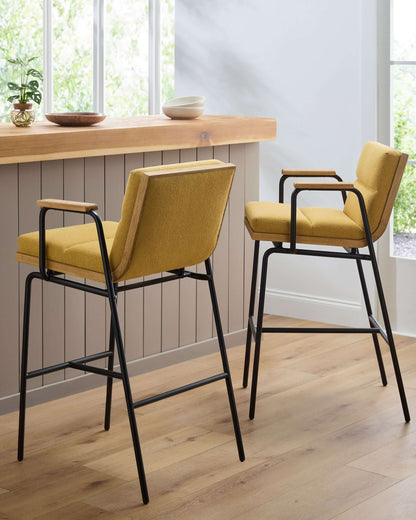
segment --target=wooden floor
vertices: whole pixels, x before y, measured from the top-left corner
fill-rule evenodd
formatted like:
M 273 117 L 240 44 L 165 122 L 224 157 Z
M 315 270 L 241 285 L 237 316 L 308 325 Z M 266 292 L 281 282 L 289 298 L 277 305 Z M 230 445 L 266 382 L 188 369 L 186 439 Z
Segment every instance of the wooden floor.
M 404 424 L 399 398 L 387 350 L 383 344 L 383 352 L 390 384 L 385 389 L 381 386 L 370 336 L 346 335 L 264 335 L 256 419 L 248 420 L 248 391 L 241 388 L 243 348 L 230 349 L 229 354 L 247 459 L 241 464 L 237 456 L 223 381 L 139 409 L 137 414 L 151 501 L 146 507 L 141 503 L 126 412 L 119 382 L 115 386 L 112 426 L 108 433 L 103 430 L 104 392 L 101 388 L 28 409 L 26 456 L 22 463 L 16 461 L 17 413 L 0 417 L 0 519 L 21 520 L 124 520 L 128 519 L 189 520 L 312 520 L 391 520 L 416 518 L 416 415 L 413 423 Z M 208 356 L 131 379 L 135 398 L 201 378 L 219 369 L 218 356 Z M 416 338 L 397 337 L 397 346 L 411 413 L 415 414 L 416 392 Z M 268 318 L 268 323 L 307 323 L 296 320 Z

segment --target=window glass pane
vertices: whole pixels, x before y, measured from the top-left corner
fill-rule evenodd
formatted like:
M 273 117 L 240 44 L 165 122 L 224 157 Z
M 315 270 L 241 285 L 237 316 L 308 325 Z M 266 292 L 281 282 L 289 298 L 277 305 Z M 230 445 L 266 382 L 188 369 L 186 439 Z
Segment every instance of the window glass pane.
M 123 2 L 112 0 L 106 1 L 105 16 L 105 111 L 108 116 L 115 117 L 144 114 L 148 114 L 148 0 L 123 0 Z
M 410 257 L 414 258 L 416 254 L 416 164 L 408 164 L 404 173 L 394 207 L 394 249 L 393 254 L 396 256 Z
M 394 147 L 408 154 L 410 159 L 416 159 L 416 66 L 412 65 L 393 65 L 391 69 L 392 102 Z
M 53 9 L 52 13 L 53 25 L 53 112 L 70 111 L 93 111 L 93 0 L 53 0 Z
M 0 0 L 0 90 L 1 94 L 0 99 L 0 120 L 9 122 L 10 118 L 9 113 L 12 106 L 7 102 L 7 98 L 15 93 L 10 91 L 7 86 L 8 82 L 20 83 L 18 68 L 6 62 L 5 56 L 12 57 L 28 57 L 38 56 L 39 58 L 32 63 L 35 69 L 42 70 L 42 34 L 43 4 L 42 0 Z M 35 103 L 34 106 L 38 118 L 41 111 Z
M 409 161 L 415 162 L 416 156 L 416 66 L 411 64 L 405 65 L 391 65 L 392 127 L 393 146 L 409 155 Z M 393 255 L 399 257 L 416 258 L 416 164 L 408 163 L 404 173 L 395 203 L 393 215 Z M 416 34 L 414 28 L 414 20 L 416 16 L 416 2 L 412 0 L 392 0 L 392 23 L 391 46 L 392 60 L 407 61 L 416 61 Z
M 415 29 L 416 11 L 416 0 L 392 0 L 392 29 L 391 48 L 392 60 L 407 60 L 416 61 L 416 33 Z
M 163 102 L 174 97 L 174 40 L 175 36 L 174 27 L 174 18 L 175 14 L 174 7 L 174 0 L 161 0 L 160 4 L 161 8 L 161 82 L 161 101 Z

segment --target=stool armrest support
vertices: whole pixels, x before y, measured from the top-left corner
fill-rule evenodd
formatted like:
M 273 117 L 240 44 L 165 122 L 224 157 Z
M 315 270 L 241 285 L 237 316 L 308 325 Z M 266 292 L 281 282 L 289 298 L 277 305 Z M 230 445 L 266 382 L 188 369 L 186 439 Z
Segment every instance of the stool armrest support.
M 66 211 L 70 211 L 82 213 L 87 213 L 92 210 L 98 210 L 98 204 L 84 202 L 72 201 L 56 199 L 42 199 L 37 201 L 37 206 L 46 208 Z
M 312 169 L 282 169 L 282 175 L 289 177 L 333 177 L 337 176 L 336 171 L 334 170 Z
M 279 182 L 279 203 L 284 203 L 284 184 L 286 180 L 291 177 L 309 177 L 307 178 L 316 177 L 330 177 L 335 179 L 339 182 L 343 182 L 341 177 L 337 175 L 334 170 L 310 169 L 282 169 L 282 175 Z M 342 193 L 344 204 L 346 199 L 346 195 L 344 191 Z
M 296 182 L 293 187 L 297 189 L 314 190 L 328 190 L 333 191 L 346 190 L 350 190 L 354 188 L 354 183 L 341 182 L 335 183 L 337 182 Z
M 46 235 L 45 222 L 46 218 L 46 214 L 49 210 L 66 211 L 90 215 L 93 219 L 96 225 L 97 233 L 107 286 L 109 291 L 114 291 L 111 275 L 111 271 L 109 261 L 104 232 L 101 219 L 96 210 L 98 205 L 89 203 L 79 203 L 71 201 L 66 201 L 55 199 L 45 199 L 37 201 L 37 205 L 40 206 L 39 221 L 39 270 L 41 275 L 44 280 L 50 280 L 50 275 L 47 270 L 46 265 L 46 245 L 45 241 Z M 109 286 L 111 284 L 111 290 Z

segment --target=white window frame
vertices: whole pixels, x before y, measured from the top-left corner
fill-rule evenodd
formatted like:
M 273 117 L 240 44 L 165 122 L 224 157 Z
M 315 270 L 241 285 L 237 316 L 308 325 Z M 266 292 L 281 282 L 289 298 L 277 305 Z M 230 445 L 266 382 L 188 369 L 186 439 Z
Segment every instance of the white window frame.
M 160 113 L 161 95 L 161 84 L 160 27 L 161 23 L 160 0 L 148 0 L 149 14 L 149 67 L 148 114 L 156 114 Z M 104 0 L 94 0 L 93 9 L 93 110 L 97 112 L 104 112 L 105 104 L 105 77 L 104 32 Z M 43 71 L 44 75 L 43 92 L 43 108 L 45 114 L 53 110 L 53 49 L 52 45 L 53 37 L 52 0 L 43 0 Z
M 413 66 L 414 68 L 416 65 L 416 60 L 391 60 L 391 38 L 390 36 L 389 68 L 390 76 L 390 81 L 391 83 L 392 71 L 392 66 L 397 65 Z M 390 136 L 391 141 L 392 145 L 394 141 L 393 108 L 393 97 L 391 92 L 390 103 L 390 123 L 391 127 Z M 393 4 L 392 0 L 389 1 L 390 7 L 390 35 L 393 35 L 393 13 L 392 15 Z M 408 159 L 407 165 L 415 165 L 416 161 L 415 159 Z

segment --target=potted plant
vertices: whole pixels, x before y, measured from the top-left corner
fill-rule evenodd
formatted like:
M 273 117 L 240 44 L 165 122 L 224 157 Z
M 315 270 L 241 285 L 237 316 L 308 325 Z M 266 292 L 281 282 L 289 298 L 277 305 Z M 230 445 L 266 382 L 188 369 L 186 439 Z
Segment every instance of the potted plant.
M 32 109 L 32 101 L 40 105 L 42 94 L 39 89 L 39 80 L 43 79 L 41 72 L 33 67 L 32 62 L 38 58 L 36 56 L 28 58 L 6 58 L 8 62 L 19 67 L 20 79 L 20 83 L 8 82 L 8 88 L 12 91 L 16 93 L 8 97 L 8 101 L 13 104 L 13 110 L 11 110 L 11 120 L 17 126 L 30 126 L 35 119 L 35 115 Z

